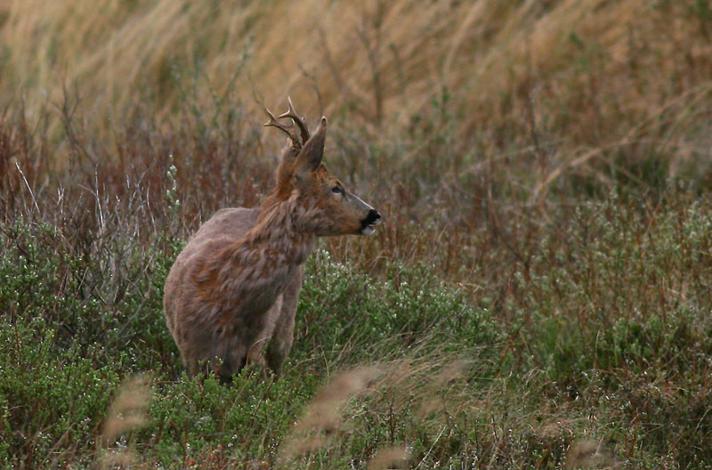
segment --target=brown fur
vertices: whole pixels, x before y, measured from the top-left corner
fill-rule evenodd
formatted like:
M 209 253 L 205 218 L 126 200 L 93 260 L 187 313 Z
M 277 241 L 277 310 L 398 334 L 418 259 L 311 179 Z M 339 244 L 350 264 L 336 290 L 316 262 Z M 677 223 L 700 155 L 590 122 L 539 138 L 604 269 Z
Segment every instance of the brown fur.
M 302 143 L 293 138 L 293 145 L 285 150 L 276 173 L 276 186 L 259 208 L 230 208 L 220 210 L 200 228 L 176 259 L 165 283 L 164 304 L 167 325 L 180 351 L 183 362 L 190 374 L 213 369 L 226 381 L 247 363 L 265 364 L 278 373 L 292 346 L 295 315 L 299 292 L 303 281 L 303 263 L 312 251 L 318 236 L 371 233 L 380 216 L 368 205 L 343 189 L 343 185 L 327 171 L 322 162 L 327 119 L 323 118 L 315 134 Z

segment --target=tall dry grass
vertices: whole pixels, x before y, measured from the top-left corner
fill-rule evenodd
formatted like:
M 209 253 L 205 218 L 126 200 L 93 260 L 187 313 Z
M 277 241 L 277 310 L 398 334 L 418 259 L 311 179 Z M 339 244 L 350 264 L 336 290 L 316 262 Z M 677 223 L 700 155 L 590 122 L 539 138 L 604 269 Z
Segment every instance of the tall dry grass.
M 270 131 L 259 132 L 262 102 L 278 109 L 288 93 L 312 121 L 322 112 L 332 118 L 327 161 L 358 190 L 377 202 L 390 221 L 381 237 L 386 252 L 395 259 L 424 259 L 433 243 L 440 245 L 442 272 L 454 271 L 476 228 L 487 227 L 493 240 L 501 240 L 521 262 L 525 257 L 508 237 L 519 228 L 552 217 L 552 206 L 574 205 L 576 197 L 610 193 L 620 182 L 658 194 L 679 179 L 700 191 L 712 184 L 712 17 L 702 2 L 592 1 L 502 2 L 496 0 L 419 2 L 411 0 L 353 2 L 316 0 L 259 2 L 71 0 L 63 1 L 7 0 L 0 4 L 0 105 L 0 169 L 12 194 L 30 187 L 53 192 L 47 172 L 56 167 L 65 171 L 64 187 L 76 182 L 126 198 L 125 175 L 149 184 L 152 193 L 162 193 L 168 154 L 175 154 L 182 213 L 191 225 L 222 205 L 255 205 L 268 187 L 278 140 Z M 369 250 L 342 240 L 329 241 L 332 251 Z M 423 214 L 433 215 L 435 229 L 422 234 Z M 367 252 L 363 258 L 378 260 L 379 253 Z
M 504 2 L 494 0 L 422 2 L 411 0 L 353 2 L 319 0 L 254 2 L 76 0 L 49 2 L 41 0 L 7 0 L 0 5 L 0 40 L 4 46 L 0 62 L 0 95 L 5 103 L 21 93 L 31 116 L 48 103 L 61 103 L 66 88 L 78 91 L 94 132 L 112 140 L 115 123 L 136 112 L 136 107 L 148 107 L 167 122 L 186 98 L 202 103 L 243 101 L 247 112 L 259 111 L 259 102 L 278 104 L 290 93 L 308 115 L 343 113 L 373 136 L 391 138 L 389 131 L 417 128 L 424 114 L 433 113 L 432 103 L 448 100 L 456 138 L 498 149 L 494 158 L 510 158 L 504 153 L 529 146 L 541 180 L 536 196 L 562 171 L 562 160 L 581 168 L 602 155 L 586 153 L 591 147 L 607 149 L 633 145 L 642 139 L 657 139 L 677 163 L 707 150 L 689 137 L 710 130 L 699 121 L 709 114 L 712 68 L 709 13 L 702 2 L 592 1 Z

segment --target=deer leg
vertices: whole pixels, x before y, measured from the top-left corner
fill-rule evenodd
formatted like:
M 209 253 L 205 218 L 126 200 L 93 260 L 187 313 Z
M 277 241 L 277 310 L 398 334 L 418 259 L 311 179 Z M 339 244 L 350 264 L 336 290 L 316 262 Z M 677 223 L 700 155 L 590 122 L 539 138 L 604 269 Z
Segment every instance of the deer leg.
M 225 352 L 215 365 L 214 370 L 223 384 L 228 384 L 232 382 L 232 377 L 245 367 L 246 363 L 246 353 L 244 345 L 241 343 L 236 344 L 232 344 L 229 350 Z
M 265 372 L 267 364 L 264 355 L 265 350 L 273 336 L 278 318 L 282 309 L 283 301 L 283 296 L 279 296 L 273 305 L 265 314 L 264 320 L 260 326 L 257 334 L 253 336 L 254 339 L 247 350 L 246 361 L 248 365 L 257 365 Z
M 282 366 L 290 351 L 293 343 L 295 320 L 299 293 L 303 282 L 303 267 L 300 266 L 295 275 L 293 280 L 287 286 L 283 295 L 283 299 L 281 309 L 278 316 L 272 338 L 267 351 L 267 363 L 271 370 L 276 374 L 280 373 Z

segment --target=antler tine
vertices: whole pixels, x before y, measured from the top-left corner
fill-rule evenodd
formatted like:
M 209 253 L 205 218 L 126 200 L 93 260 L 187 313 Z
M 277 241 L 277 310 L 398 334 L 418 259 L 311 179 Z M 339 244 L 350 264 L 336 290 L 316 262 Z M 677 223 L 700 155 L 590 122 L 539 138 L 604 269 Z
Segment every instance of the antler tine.
M 304 118 L 299 116 L 294 107 L 292 102 L 291 97 L 288 97 L 288 111 L 277 117 L 280 119 L 289 118 L 299 127 L 303 143 L 306 143 L 310 136 L 308 128 L 304 121 Z
M 301 147 L 301 144 L 295 135 L 290 132 L 289 128 L 293 126 L 287 126 L 279 123 L 278 119 L 282 117 L 276 118 L 273 113 L 265 106 L 264 107 L 265 112 L 268 116 L 269 120 L 263 124 L 266 127 L 274 127 L 284 132 L 290 139 L 295 146 Z

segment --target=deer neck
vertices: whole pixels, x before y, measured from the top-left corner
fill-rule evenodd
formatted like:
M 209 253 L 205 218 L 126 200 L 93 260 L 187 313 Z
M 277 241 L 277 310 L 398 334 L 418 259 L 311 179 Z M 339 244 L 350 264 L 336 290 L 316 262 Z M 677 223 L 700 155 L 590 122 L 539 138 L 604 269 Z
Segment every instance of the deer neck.
M 276 263 L 291 265 L 301 265 L 312 252 L 316 237 L 314 234 L 304 230 L 302 225 L 299 221 L 299 217 L 303 210 L 299 205 L 295 193 L 285 200 L 267 201 L 261 208 L 255 226 L 245 234 L 243 247 L 254 253 L 261 253 L 270 258 L 275 258 Z
M 285 200 L 272 200 L 272 204 L 264 204 L 261 209 L 256 224 L 241 238 L 207 260 L 205 266 L 196 272 L 194 279 L 201 297 L 216 302 L 221 301 L 260 306 L 254 308 L 265 308 L 270 306 L 294 273 L 296 268 L 304 262 L 313 249 L 316 237 L 314 234 L 300 229 L 300 224 L 295 221 L 299 218 L 299 209 L 295 196 Z

